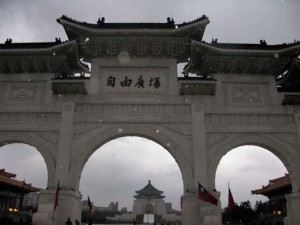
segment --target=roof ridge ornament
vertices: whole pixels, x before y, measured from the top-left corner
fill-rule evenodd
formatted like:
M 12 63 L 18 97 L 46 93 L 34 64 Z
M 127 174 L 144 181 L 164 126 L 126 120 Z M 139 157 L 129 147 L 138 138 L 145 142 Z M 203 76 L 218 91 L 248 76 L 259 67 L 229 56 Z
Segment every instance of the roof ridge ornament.
M 172 25 L 176 24 L 175 23 L 173 17 L 172 19 L 169 17 L 167 17 L 167 24 Z
M 5 42 L 6 45 L 8 45 L 12 44 L 12 39 L 11 38 L 7 38 L 7 40 Z
M 99 26 L 103 24 L 105 24 L 105 17 L 101 17 L 101 19 L 99 18 L 97 22 L 98 27 Z

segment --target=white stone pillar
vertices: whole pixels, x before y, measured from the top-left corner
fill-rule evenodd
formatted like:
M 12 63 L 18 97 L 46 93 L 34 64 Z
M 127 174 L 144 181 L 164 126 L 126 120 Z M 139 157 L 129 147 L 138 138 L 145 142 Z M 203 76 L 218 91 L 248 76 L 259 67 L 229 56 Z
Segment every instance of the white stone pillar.
M 67 190 L 61 189 L 59 192 L 59 198 L 58 205 L 54 212 L 54 201 L 56 190 L 51 189 L 46 189 L 41 191 L 39 198 L 38 212 L 33 215 L 33 225 L 57 225 L 64 224 L 68 217 L 70 217 L 74 225 L 75 218 L 81 221 L 81 196 L 79 193 L 72 190 Z
M 220 192 L 211 192 L 212 195 L 217 199 L 218 199 L 218 205 L 216 206 L 210 203 L 202 201 L 199 203 L 200 213 L 200 224 L 203 225 L 221 225 L 222 223 L 222 215 L 220 199 Z
M 91 70 L 91 74 L 90 79 L 88 84 L 89 84 L 88 88 L 87 90 L 88 94 L 93 95 L 97 94 L 98 90 L 99 83 L 100 77 L 99 79 L 100 73 L 99 68 L 100 66 L 99 59 L 92 59 Z
M 55 185 L 59 182 L 60 183 L 60 187 L 69 189 L 75 187 L 71 187 L 70 181 L 69 178 L 69 172 L 71 156 L 72 144 L 73 129 L 73 125 L 74 107 L 75 107 L 74 103 L 66 102 L 68 103 L 63 103 L 62 107 L 61 120 L 59 136 L 58 148 L 57 153 L 56 164 Z
M 183 211 L 182 218 L 182 225 L 199 225 L 200 223 L 199 211 L 198 204 L 199 201 L 196 196 L 195 193 L 187 193 L 183 196 L 182 209 L 182 213 Z
M 72 148 L 73 127 L 74 103 L 67 102 L 62 104 L 61 120 L 58 146 L 56 156 L 55 181 L 55 186 L 45 190 L 41 190 L 39 201 L 38 212 L 33 216 L 34 225 L 43 225 L 47 224 L 56 225 L 64 224 L 69 216 L 73 222 L 76 219 L 81 220 L 81 197 L 80 193 L 75 191 L 76 189 L 70 181 L 70 176 L 69 172 Z M 60 188 L 58 200 L 58 206 L 54 212 L 54 205 L 55 197 L 57 186 L 58 180 Z
M 194 181 L 194 190 L 189 190 L 195 193 L 195 202 L 189 203 L 190 207 L 187 209 L 191 211 L 191 207 L 196 207 L 198 211 L 193 210 L 189 213 L 191 218 L 189 222 L 194 222 L 192 223 L 188 223 L 183 225 L 196 224 L 200 224 L 201 218 L 199 207 L 201 207 L 200 202 L 197 197 L 198 187 L 198 181 L 206 188 L 208 183 L 207 168 L 206 147 L 205 134 L 205 116 L 203 111 L 201 111 L 201 104 L 192 104 L 192 122 L 193 152 L 193 159 Z M 191 206 L 195 204 L 195 206 Z
M 208 180 L 207 162 L 206 149 L 206 143 L 205 120 L 205 115 L 203 111 L 201 108 L 200 104 L 192 104 L 192 124 L 193 148 L 194 178 L 195 191 L 197 191 L 198 186 L 198 182 L 200 182 L 207 190 Z
M 76 189 L 71 181 L 69 172 L 71 161 L 72 149 L 73 127 L 74 116 L 75 104 L 71 102 L 67 102 L 62 105 L 61 123 L 60 126 L 59 141 L 57 155 L 57 161 L 56 170 L 55 183 L 59 182 L 61 189 L 59 195 L 58 213 L 56 217 L 55 224 L 64 224 L 68 217 L 70 217 L 71 221 L 75 221 L 75 219 L 81 220 L 81 197 L 79 193 L 75 191 Z
M 168 73 L 169 79 L 169 95 L 173 96 L 177 96 L 179 94 L 179 90 L 177 78 L 177 63 L 176 59 L 170 59 L 168 60 L 169 70 L 169 75 Z
M 300 194 L 298 191 L 297 193 L 293 193 L 286 195 L 287 203 L 286 205 L 287 209 L 287 217 L 288 225 L 296 225 L 300 224 Z
M 212 192 L 213 188 L 209 186 L 208 178 L 207 159 L 206 148 L 205 115 L 204 111 L 201 108 L 201 104 L 192 104 L 192 111 L 193 135 L 193 144 L 194 182 L 194 190 L 192 190 L 195 194 L 194 199 L 195 197 L 197 203 L 196 207 L 199 211 L 192 210 L 192 214 L 190 215 L 195 217 L 188 222 L 196 221 L 198 222 L 194 224 L 208 225 L 209 224 L 221 224 L 221 213 L 220 202 L 216 208 L 215 206 L 197 199 L 198 186 L 198 182 L 203 186 L 212 194 L 219 200 L 220 193 L 216 192 Z

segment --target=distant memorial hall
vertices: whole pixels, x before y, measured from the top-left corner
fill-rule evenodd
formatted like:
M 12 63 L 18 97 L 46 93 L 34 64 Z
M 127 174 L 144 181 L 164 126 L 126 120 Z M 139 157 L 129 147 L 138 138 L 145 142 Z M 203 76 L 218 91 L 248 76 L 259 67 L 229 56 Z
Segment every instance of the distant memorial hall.
M 198 199 L 198 183 L 218 199 L 222 193 L 215 190 L 215 176 L 218 164 L 223 156 L 233 148 L 244 145 L 254 145 L 263 147 L 276 155 L 284 164 L 290 175 L 292 191 L 287 197 L 287 221 L 289 225 L 300 225 L 300 58 L 300 42 L 269 45 L 263 39 L 257 44 L 238 44 L 220 43 L 215 38 L 210 44 L 202 40 L 209 19 L 205 15 L 193 21 L 177 24 L 169 17 L 165 23 L 109 23 L 102 17 L 94 24 L 79 21 L 63 16 L 56 21 L 64 27 L 69 40 L 62 42 L 58 37 L 55 42 L 33 43 L 15 43 L 10 39 L 0 46 L 0 146 L 10 143 L 25 143 L 35 147 L 42 155 L 47 166 L 48 174 L 47 189 L 41 190 L 38 209 L 33 218 L 33 225 L 64 224 L 69 216 L 73 222 L 81 217 L 81 195 L 79 191 L 80 177 L 86 162 L 95 151 L 110 140 L 125 136 L 138 136 L 150 139 L 164 147 L 175 159 L 180 169 L 183 181 L 182 194 L 182 225 L 196 225 L 221 224 L 221 205 L 219 200 L 217 206 Z M 59 180 L 60 186 L 58 207 L 53 211 L 56 189 Z M 178 63 L 185 63 L 182 77 L 177 76 L 177 67 Z
M 162 222 L 165 223 L 169 223 L 178 224 L 181 220 L 181 216 L 174 213 L 171 207 L 167 209 L 167 204 L 172 205 L 169 203 L 165 203 L 164 198 L 166 197 L 162 195 L 164 191 L 157 190 L 151 183 L 149 180 L 148 183 L 145 187 L 138 191 L 136 191 L 136 195 L 133 197 L 135 198 L 133 206 L 132 212 L 127 214 L 117 215 L 114 217 L 107 218 L 112 221 L 118 221 L 131 223 L 135 221 L 139 224 L 144 223 L 148 223 L 152 224 L 154 223 L 158 224 Z

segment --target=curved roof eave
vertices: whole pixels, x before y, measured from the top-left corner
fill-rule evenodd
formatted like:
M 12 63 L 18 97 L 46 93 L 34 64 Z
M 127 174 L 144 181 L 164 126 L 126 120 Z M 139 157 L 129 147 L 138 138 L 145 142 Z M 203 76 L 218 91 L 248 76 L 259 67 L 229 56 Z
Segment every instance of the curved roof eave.
M 67 54 L 70 59 L 71 64 L 76 67 L 73 72 L 78 73 L 76 72 L 81 72 L 90 73 L 88 67 L 79 60 L 79 56 L 78 41 L 76 40 L 70 40 L 72 41 L 68 41 L 60 43 L 48 43 L 48 45 L 45 45 L 45 43 L 18 43 L 14 44 L 14 43 L 8 45 L 4 48 L 0 49 L 0 56 L 14 55 L 19 56 L 42 55 L 46 55 L 53 56 L 62 53 Z M 27 48 L 27 46 L 31 46 L 31 48 Z M 42 47 L 45 46 L 47 47 Z
M 46 53 L 51 54 L 58 51 L 58 50 L 62 50 L 66 48 L 70 47 L 73 45 L 77 45 L 77 41 L 75 40 L 70 40 L 72 41 L 68 41 L 57 44 L 50 47 L 31 48 L 4 48 L 2 50 L 0 47 L 0 54 L 3 53 L 20 53 L 20 54 L 24 53 L 28 54 L 29 53 Z M 11 44 L 12 47 L 15 45 L 13 44 Z M 38 44 L 40 43 L 35 43 Z
M 164 36 L 184 36 L 188 33 L 192 35 L 200 30 L 203 36 L 206 26 L 209 22 L 209 20 L 206 16 L 204 19 L 198 20 L 193 22 L 174 25 L 174 28 L 163 28 L 165 29 L 157 28 L 141 28 L 137 29 L 129 28 L 118 29 L 112 28 L 107 28 L 103 29 L 95 27 L 88 27 L 86 24 L 88 23 L 79 23 L 75 21 L 68 19 L 60 18 L 56 20 L 60 23 L 65 29 L 67 35 L 69 39 L 74 39 L 75 35 L 73 34 L 77 32 L 73 31 L 75 30 L 84 32 L 88 35 L 96 36 L 97 34 L 101 34 L 101 36 L 110 35 L 117 32 L 119 33 L 139 35 L 140 34 L 151 34 L 157 36 L 157 35 Z
M 274 56 L 277 53 L 279 58 L 281 54 L 282 55 L 290 53 L 288 52 L 296 51 L 294 55 L 299 55 L 300 53 L 300 42 L 290 45 L 284 45 L 284 44 L 280 46 L 276 45 L 277 48 L 272 49 L 272 45 L 268 46 L 270 48 L 266 49 L 265 50 L 266 47 L 262 45 L 261 44 L 261 48 L 258 48 L 254 49 L 250 48 L 251 44 L 245 44 L 245 46 L 249 46 L 249 48 L 238 48 L 239 44 L 236 44 L 237 47 L 235 48 L 234 49 L 234 44 L 232 44 L 233 47 L 229 48 L 222 47 L 222 48 L 215 45 L 199 41 L 193 40 L 191 42 L 191 48 L 197 52 L 199 52 L 200 48 L 206 49 L 208 51 L 213 51 L 222 54 L 248 54 L 259 55 L 257 54 L 264 55 L 270 55 Z M 257 47 L 258 45 L 253 44 Z

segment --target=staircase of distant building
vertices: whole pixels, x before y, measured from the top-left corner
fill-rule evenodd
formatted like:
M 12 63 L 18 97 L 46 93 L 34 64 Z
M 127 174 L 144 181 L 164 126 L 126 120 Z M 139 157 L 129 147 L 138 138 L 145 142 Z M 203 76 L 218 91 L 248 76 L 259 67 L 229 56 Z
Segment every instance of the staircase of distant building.
M 153 224 L 154 222 L 154 214 L 144 214 L 143 223 L 146 224 Z

